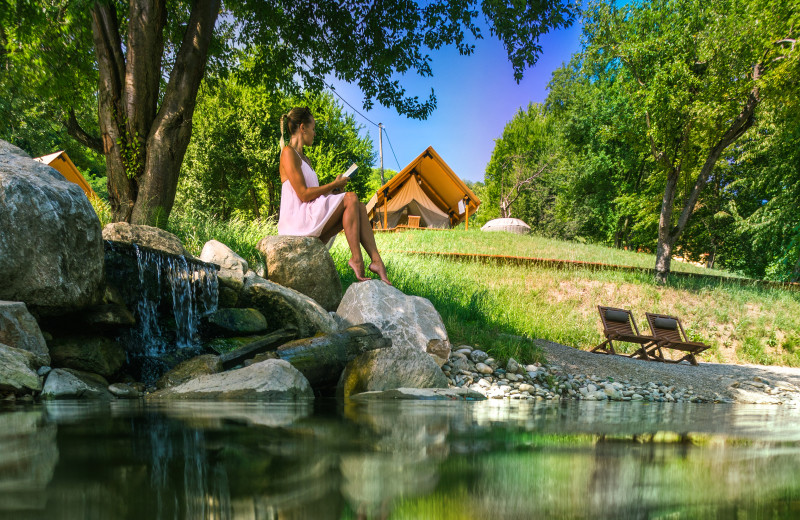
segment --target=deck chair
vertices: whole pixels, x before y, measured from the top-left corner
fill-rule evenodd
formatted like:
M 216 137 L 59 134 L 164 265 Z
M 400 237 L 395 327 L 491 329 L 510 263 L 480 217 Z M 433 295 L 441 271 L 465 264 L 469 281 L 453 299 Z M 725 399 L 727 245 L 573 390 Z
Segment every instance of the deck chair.
M 656 358 L 652 354 L 658 347 L 658 340 L 655 336 L 642 335 L 639 331 L 632 313 L 628 310 L 608 307 L 598 306 L 600 316 L 603 326 L 603 330 L 606 340 L 590 350 L 593 352 L 611 354 L 618 354 L 614 347 L 614 341 L 620 342 L 635 343 L 641 346 L 629 356 L 647 360 Z
M 673 363 L 679 363 L 685 360 L 696 366 L 698 364 L 695 356 L 711 347 L 701 342 L 688 341 L 682 323 L 678 317 L 668 315 L 649 313 L 645 313 L 650 327 L 653 334 L 659 341 L 660 348 L 667 348 L 681 351 L 687 353 L 678 360 L 672 360 L 666 359 L 660 349 L 654 354 L 662 361 Z

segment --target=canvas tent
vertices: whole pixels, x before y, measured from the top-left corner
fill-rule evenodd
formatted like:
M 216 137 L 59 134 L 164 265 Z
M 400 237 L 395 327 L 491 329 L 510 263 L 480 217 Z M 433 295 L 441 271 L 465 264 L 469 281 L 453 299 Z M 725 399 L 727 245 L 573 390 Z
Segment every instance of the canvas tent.
M 465 220 L 476 211 L 481 201 L 452 170 L 430 145 L 426 150 L 379 189 L 367 204 L 367 213 L 374 227 L 387 229 L 407 224 L 410 217 L 419 217 L 419 226 L 433 228 L 450 228 Z
M 35 158 L 35 160 L 50 166 L 59 172 L 69 181 L 79 185 L 90 199 L 97 196 L 83 176 L 77 169 L 64 150 L 55 153 L 40 157 Z

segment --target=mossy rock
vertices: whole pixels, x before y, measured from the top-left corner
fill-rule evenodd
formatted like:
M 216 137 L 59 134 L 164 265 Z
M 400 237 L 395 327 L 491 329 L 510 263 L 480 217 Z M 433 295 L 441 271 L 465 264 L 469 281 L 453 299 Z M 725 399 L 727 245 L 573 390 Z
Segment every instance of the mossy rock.
M 214 339 L 206 343 L 204 347 L 220 354 L 225 354 L 236 350 L 257 341 L 267 338 L 270 335 L 253 335 L 251 336 L 223 337 Z

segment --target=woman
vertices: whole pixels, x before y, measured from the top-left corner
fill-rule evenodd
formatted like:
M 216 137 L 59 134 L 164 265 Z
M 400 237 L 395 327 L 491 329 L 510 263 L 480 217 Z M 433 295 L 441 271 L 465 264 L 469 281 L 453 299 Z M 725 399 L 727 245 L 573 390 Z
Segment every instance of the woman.
M 353 270 L 358 281 L 367 280 L 361 246 L 366 250 L 371 260 L 369 270 L 377 274 L 384 282 L 389 283 L 385 266 L 378 251 L 365 207 L 353 192 L 341 193 L 348 180 L 340 175 L 331 183 L 320 186 L 318 178 L 304 152 L 304 146 L 312 145 L 315 135 L 315 121 L 308 108 L 295 108 L 281 116 L 281 144 L 280 171 L 282 190 L 278 229 L 279 235 L 314 236 L 326 243 L 343 229 L 352 255 L 348 263 Z M 288 147 L 284 141 L 285 129 L 290 136 Z

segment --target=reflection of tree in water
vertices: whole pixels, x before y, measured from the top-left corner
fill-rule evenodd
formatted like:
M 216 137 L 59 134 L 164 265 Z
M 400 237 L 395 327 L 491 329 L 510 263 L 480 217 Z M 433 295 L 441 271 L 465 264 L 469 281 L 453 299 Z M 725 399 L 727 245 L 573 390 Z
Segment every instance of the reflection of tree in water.
M 343 479 L 341 491 L 359 519 L 388 519 L 393 501 L 424 495 L 433 492 L 439 481 L 438 464 L 448 456 L 447 436 L 449 429 L 448 418 L 420 407 L 417 413 L 407 413 L 414 409 L 395 406 L 393 410 L 385 403 L 364 403 L 360 405 L 348 405 L 344 415 L 360 427 L 359 437 L 367 444 L 356 453 L 343 453 L 340 458 L 340 468 Z
M 24 519 L 31 515 L 36 515 L 45 509 L 47 499 L 46 488 L 53 475 L 59 454 L 56 442 L 56 425 L 45 423 L 43 411 L 23 411 L 3 414 L 0 420 L 0 518 Z

